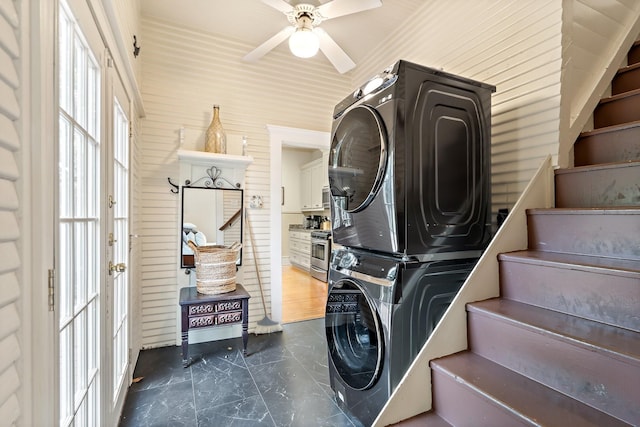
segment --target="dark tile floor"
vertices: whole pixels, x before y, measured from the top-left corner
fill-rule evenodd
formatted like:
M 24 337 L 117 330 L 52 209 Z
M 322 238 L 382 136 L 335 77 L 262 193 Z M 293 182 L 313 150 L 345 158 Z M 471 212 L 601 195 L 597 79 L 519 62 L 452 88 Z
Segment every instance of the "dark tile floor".
M 167 347 L 141 351 L 133 377 L 144 377 L 141 381 L 132 385 L 129 389 L 119 427 L 140 426 L 246 427 L 257 426 L 301 426 L 362 427 L 358 420 L 345 413 L 336 404 L 329 384 L 324 319 L 318 319 L 283 325 L 283 332 L 263 335 L 249 335 L 248 356 L 242 356 L 241 338 L 190 345 L 189 353 L 193 361 L 188 368 L 182 368 L 180 347 Z

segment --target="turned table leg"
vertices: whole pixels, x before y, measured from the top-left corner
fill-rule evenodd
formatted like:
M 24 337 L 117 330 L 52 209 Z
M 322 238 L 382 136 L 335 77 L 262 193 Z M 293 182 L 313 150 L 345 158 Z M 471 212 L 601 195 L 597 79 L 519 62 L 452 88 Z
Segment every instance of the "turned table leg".
M 181 327 L 182 349 L 182 359 L 183 367 L 185 368 L 189 366 L 188 351 L 188 333 L 189 329 L 188 314 L 188 306 L 184 305 L 181 309 Z
M 247 356 L 248 333 L 248 299 L 244 299 L 242 302 L 242 309 L 243 313 L 242 322 L 242 332 L 243 348 L 243 352 L 244 356 Z

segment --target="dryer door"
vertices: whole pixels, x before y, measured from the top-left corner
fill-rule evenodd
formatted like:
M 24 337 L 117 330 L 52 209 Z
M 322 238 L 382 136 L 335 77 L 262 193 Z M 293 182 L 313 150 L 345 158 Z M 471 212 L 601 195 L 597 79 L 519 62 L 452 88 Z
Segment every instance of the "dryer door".
M 383 341 L 381 325 L 374 307 L 359 285 L 348 279 L 343 279 L 336 282 L 330 290 L 328 297 L 325 320 L 329 356 L 342 380 L 351 387 L 357 390 L 363 390 L 372 387 L 379 377 L 382 368 L 383 348 Z
M 346 112 L 335 129 L 332 138 L 328 172 L 331 194 L 341 208 L 348 212 L 356 212 L 365 208 L 374 197 L 383 179 L 387 160 L 387 143 L 386 132 L 382 120 L 374 109 L 365 105 L 360 105 Z

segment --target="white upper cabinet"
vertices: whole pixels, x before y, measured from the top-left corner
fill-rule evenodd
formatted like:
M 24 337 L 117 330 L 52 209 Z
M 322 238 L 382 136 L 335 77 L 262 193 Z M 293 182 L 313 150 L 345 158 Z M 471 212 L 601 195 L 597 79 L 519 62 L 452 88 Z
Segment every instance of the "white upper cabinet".
M 326 185 L 328 185 L 327 170 L 326 164 L 324 163 L 323 159 L 317 159 L 306 164 L 301 167 L 301 210 L 306 211 L 323 210 L 322 201 L 322 188 Z

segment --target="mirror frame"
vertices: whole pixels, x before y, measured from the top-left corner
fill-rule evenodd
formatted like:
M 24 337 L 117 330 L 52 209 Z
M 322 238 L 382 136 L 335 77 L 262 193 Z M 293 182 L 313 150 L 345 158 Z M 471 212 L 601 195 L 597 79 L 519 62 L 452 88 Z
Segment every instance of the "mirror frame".
M 183 245 L 182 234 L 184 229 L 185 217 L 185 190 L 189 189 L 196 190 L 226 191 L 239 192 L 240 198 L 240 207 L 238 213 L 227 220 L 224 225 L 236 216 L 240 217 L 235 220 L 240 222 L 240 243 L 243 244 L 244 195 L 244 191 L 240 188 L 228 188 L 213 186 L 196 186 L 186 185 L 181 188 L 182 192 L 181 199 L 181 211 L 179 235 L 180 258 L 179 259 L 180 268 L 187 269 L 187 273 L 191 269 L 195 268 L 195 259 L 193 264 L 185 264 L 185 257 L 190 255 L 183 255 Z M 238 259 L 236 263 L 236 269 L 242 265 L 243 251 L 241 246 Z

